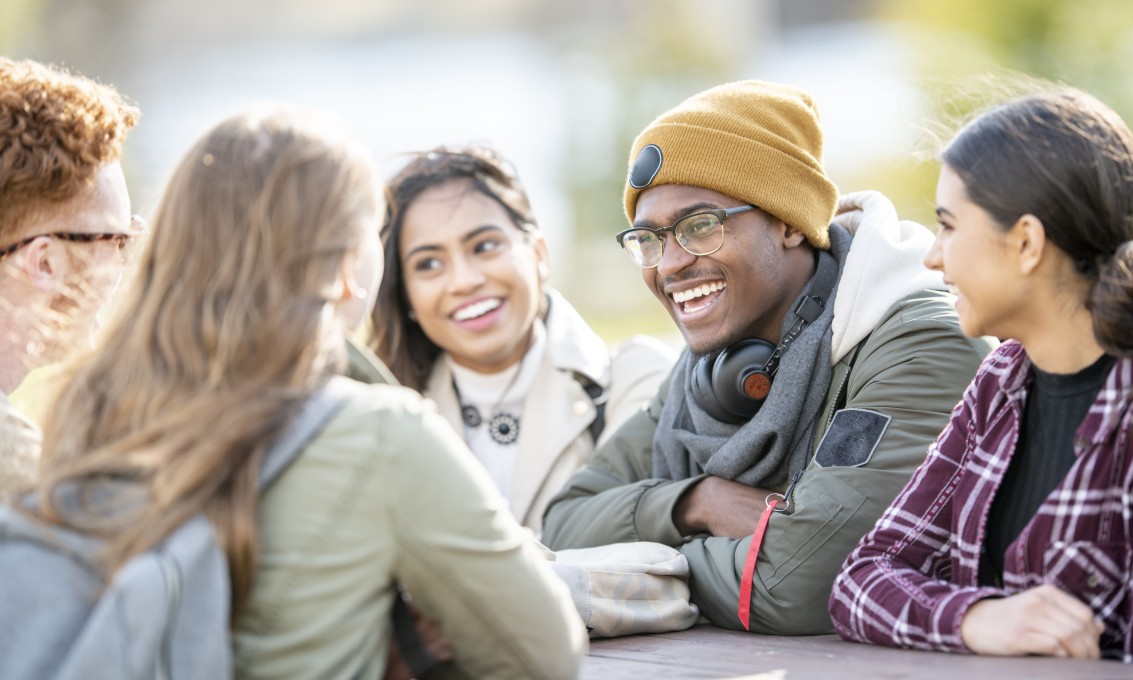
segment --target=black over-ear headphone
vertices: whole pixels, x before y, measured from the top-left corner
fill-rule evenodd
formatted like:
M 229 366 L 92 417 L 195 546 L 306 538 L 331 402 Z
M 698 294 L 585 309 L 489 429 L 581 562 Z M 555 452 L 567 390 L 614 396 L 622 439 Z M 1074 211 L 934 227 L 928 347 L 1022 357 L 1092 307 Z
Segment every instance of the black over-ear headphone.
M 691 390 L 696 403 L 712 417 L 724 423 L 740 424 L 752 418 L 758 411 L 769 394 L 781 356 L 806 326 L 814 321 L 822 312 L 824 301 L 817 296 L 803 298 L 793 312 L 798 318 L 777 346 L 760 339 L 746 339 L 730 345 L 718 353 L 704 355 L 695 364 L 691 378 Z

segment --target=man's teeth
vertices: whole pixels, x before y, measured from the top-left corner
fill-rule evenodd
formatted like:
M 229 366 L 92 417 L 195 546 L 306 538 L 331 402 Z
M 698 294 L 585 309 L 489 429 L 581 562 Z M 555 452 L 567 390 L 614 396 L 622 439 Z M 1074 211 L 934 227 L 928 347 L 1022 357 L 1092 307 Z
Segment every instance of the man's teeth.
M 497 308 L 501 305 L 501 301 L 497 299 L 493 298 L 491 299 L 486 299 L 459 309 L 453 314 L 453 318 L 458 321 L 463 321 L 472 319 L 483 315 Z
M 695 288 L 683 291 L 673 293 L 672 297 L 675 302 L 679 304 L 726 288 L 726 283 L 722 282 L 714 282 L 712 283 L 704 284 Z

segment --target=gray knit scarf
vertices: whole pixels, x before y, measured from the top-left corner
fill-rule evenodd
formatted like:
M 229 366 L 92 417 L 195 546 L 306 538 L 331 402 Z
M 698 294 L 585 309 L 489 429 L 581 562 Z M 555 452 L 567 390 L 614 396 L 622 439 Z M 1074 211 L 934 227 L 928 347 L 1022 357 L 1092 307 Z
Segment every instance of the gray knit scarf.
M 784 354 L 769 394 L 756 416 L 742 425 L 722 423 L 705 412 L 696 402 L 689 388 L 697 357 L 685 350 L 673 370 L 669 394 L 660 416 L 653 443 L 653 475 L 658 478 L 678 480 L 705 473 L 753 486 L 772 488 L 783 486 L 790 477 L 808 464 L 815 423 L 822 409 L 832 377 L 831 352 L 834 294 L 851 242 L 851 235 L 839 226 L 830 225 L 830 252 L 820 251 L 816 271 L 799 298 L 817 295 L 824 300 L 824 308 L 816 320 L 804 328 Z M 783 335 L 797 321 L 796 315 L 791 310 L 782 321 Z

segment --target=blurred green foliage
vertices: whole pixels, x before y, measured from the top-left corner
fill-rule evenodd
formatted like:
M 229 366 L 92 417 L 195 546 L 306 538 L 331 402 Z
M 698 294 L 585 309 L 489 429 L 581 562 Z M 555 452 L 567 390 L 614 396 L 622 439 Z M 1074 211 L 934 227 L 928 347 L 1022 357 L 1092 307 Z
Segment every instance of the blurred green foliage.
M 16 53 L 22 48 L 34 42 L 39 26 L 41 13 L 45 0 L 1 0 L 0 5 L 0 54 L 9 55 Z
M 625 228 L 625 217 L 621 210 L 628 152 L 636 135 L 656 116 L 698 91 L 740 77 L 746 54 L 723 36 L 724 28 L 711 40 L 691 39 L 709 28 L 699 5 L 678 0 L 654 0 L 647 12 L 632 12 L 625 16 L 626 23 L 612 32 L 615 38 L 628 36 L 632 39 L 612 39 L 594 46 L 599 52 L 593 62 L 607 82 L 616 84 L 607 118 L 599 122 L 606 128 L 607 149 L 595 149 L 586 136 L 572 139 L 570 158 L 565 178 L 576 217 L 576 234 L 583 238 L 596 237 L 604 239 Z
M 913 29 L 917 48 L 913 50 L 922 71 L 931 76 L 955 77 L 980 72 L 993 67 L 1002 67 L 1057 81 L 1063 81 L 1089 91 L 1104 100 L 1125 116 L 1133 111 L 1133 91 L 1128 86 L 1133 64 L 1133 3 L 1123 0 L 996 0 L 971 0 L 929 1 L 885 0 L 879 18 L 901 22 Z
M 904 38 L 929 106 L 925 122 L 923 139 L 916 152 L 903 158 L 881 159 L 862 173 L 876 175 L 903 215 L 930 224 L 935 221 L 932 204 L 938 167 L 933 157 L 937 149 L 975 112 L 992 103 L 1059 82 L 1088 91 L 1109 104 L 1128 121 L 1133 113 L 1133 5 L 1126 0 L 948 0 L 881 0 L 875 18 L 888 23 Z
M 751 56 L 742 47 L 752 27 L 744 22 L 729 26 L 705 4 L 671 0 L 654 0 L 644 12 L 631 3 L 620 19 L 599 30 L 605 32 L 587 47 L 591 56 L 586 63 L 595 81 L 613 85 L 602 93 L 608 99 L 601 119 L 580 121 L 570 129 L 569 150 L 562 180 L 574 213 L 572 257 L 565 270 L 556 270 L 555 278 L 603 339 L 614 344 L 634 334 L 649 334 L 682 342 L 672 321 L 641 280 L 640 271 L 620 251 L 613 236 L 627 226 L 623 208 L 623 192 L 631 143 L 644 127 L 658 115 L 700 90 L 742 77 Z M 581 45 L 574 41 L 563 46 L 568 51 L 578 51 Z

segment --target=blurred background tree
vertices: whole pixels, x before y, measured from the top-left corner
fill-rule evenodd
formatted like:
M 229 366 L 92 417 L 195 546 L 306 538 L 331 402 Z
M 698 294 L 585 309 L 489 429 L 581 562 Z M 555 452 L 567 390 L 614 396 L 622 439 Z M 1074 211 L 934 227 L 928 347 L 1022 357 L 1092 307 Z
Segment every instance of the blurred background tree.
M 251 99 L 269 97 L 329 108 L 343 116 L 383 160 L 437 144 L 484 140 L 516 160 L 552 246 L 552 279 L 612 343 L 636 331 L 674 337 L 673 325 L 614 243 L 612 236 L 625 226 L 621 199 L 630 143 L 639 130 L 661 112 L 699 90 L 732 79 L 761 78 L 791 82 L 814 92 L 827 132 L 826 166 L 842 190 L 880 189 L 894 200 L 901 215 L 932 224 L 936 167 L 930 156 L 943 136 L 935 122 L 960 120 L 1006 81 L 978 77 L 1010 71 L 1066 82 L 1093 92 L 1127 116 L 1133 113 L 1133 2 L 1120 0 L 655 0 L 477 0 L 0 0 L 0 53 L 60 63 L 115 85 L 140 105 L 144 115 L 126 150 L 131 192 L 142 211 L 151 208 L 168 171 L 189 142 L 220 115 Z
M 742 78 L 753 55 L 750 49 L 767 23 L 767 4 L 724 2 L 689 3 L 678 0 L 655 0 L 647 12 L 640 11 L 641 3 L 597 1 L 578 5 L 558 4 L 559 17 L 548 17 L 551 25 L 575 27 L 558 33 L 555 44 L 562 58 L 576 65 L 567 84 L 568 99 L 583 105 L 572 106 L 566 159 L 560 181 L 569 198 L 574 219 L 573 256 L 565 265 L 572 290 L 579 296 L 589 318 L 608 337 L 619 338 L 641 332 L 659 335 L 672 334 L 674 328 L 640 280 L 640 272 L 616 247 L 613 235 L 627 227 L 622 198 L 630 145 L 640 130 L 660 113 L 695 92 L 720 83 Z M 611 7 L 618 7 L 617 20 L 610 21 Z
M 920 77 L 918 83 L 926 102 L 924 134 L 913 152 L 897 158 L 876 159 L 866 173 L 887 177 L 887 187 L 902 213 L 927 224 L 935 223 L 932 204 L 938 167 L 931 155 L 976 109 L 1043 85 L 1030 79 L 1069 84 L 1093 93 L 1129 121 L 1133 108 L 1133 3 L 1125 0 L 997 0 L 990 2 L 983 0 L 885 0 L 876 4 L 875 20 L 887 23 L 902 39 Z
M 43 4 L 43 0 L 4 0 L 0 5 L 0 54 L 17 54 L 23 51 L 36 42 L 38 37 L 39 13 Z

